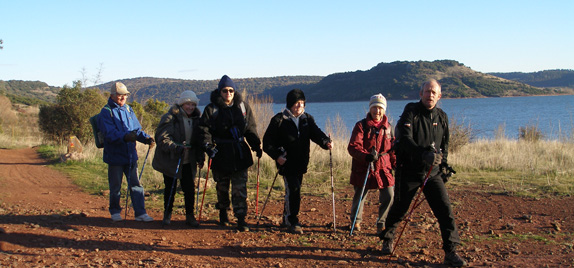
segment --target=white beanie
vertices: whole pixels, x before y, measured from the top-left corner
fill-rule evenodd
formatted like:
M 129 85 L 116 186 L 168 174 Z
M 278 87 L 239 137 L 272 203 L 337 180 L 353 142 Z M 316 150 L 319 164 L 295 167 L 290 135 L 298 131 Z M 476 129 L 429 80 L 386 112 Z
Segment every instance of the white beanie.
M 194 92 L 190 90 L 185 90 L 187 91 L 182 92 L 177 102 L 180 106 L 184 104 L 184 103 L 191 102 L 196 104 L 197 105 L 199 104 L 199 100 Z
M 386 111 L 387 103 L 386 99 L 385 98 L 381 93 L 371 96 L 369 103 L 369 109 L 374 106 L 376 106 L 380 107 L 384 110 Z

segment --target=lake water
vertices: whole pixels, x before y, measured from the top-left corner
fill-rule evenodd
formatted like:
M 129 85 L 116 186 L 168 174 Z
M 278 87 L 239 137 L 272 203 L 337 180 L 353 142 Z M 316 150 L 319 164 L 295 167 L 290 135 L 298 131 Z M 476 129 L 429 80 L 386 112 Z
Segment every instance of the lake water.
M 447 113 L 450 121 L 454 120 L 459 124 L 470 125 L 477 138 L 483 138 L 492 139 L 500 125 L 504 128 L 507 138 L 517 139 L 520 127 L 531 126 L 537 126 L 546 139 L 557 139 L 561 137 L 571 137 L 574 126 L 574 94 L 565 96 L 542 96 L 468 99 L 440 99 L 439 106 Z M 363 102 L 342 102 L 320 103 L 307 103 L 306 112 L 314 116 L 319 126 L 324 129 L 328 119 L 334 121 L 337 114 L 342 118 L 349 132 L 357 121 L 365 117 L 368 109 L 368 101 Z M 417 100 L 389 100 L 388 104 L 387 115 L 393 122 L 397 122 L 406 104 Z M 273 111 L 278 112 L 285 108 L 285 104 L 273 104 Z
M 497 129 L 503 126 L 505 135 L 509 138 L 514 139 L 518 137 L 520 127 L 535 126 L 541 131 L 546 139 L 557 139 L 563 137 L 571 137 L 574 129 L 574 95 L 565 96 L 542 96 L 468 99 L 441 99 L 439 105 L 447 114 L 450 120 L 466 126 L 470 125 L 476 138 L 493 139 Z M 306 111 L 314 117 L 321 128 L 325 129 L 327 120 L 334 121 L 339 114 L 350 134 L 355 123 L 365 117 L 368 109 L 368 101 L 363 102 L 351 102 L 307 103 Z M 393 123 L 397 121 L 407 103 L 419 100 L 390 100 L 387 104 L 387 114 Z M 273 110 L 276 114 L 284 109 L 285 104 L 273 104 Z M 263 122 L 268 125 L 268 119 Z M 204 106 L 198 107 L 203 111 Z

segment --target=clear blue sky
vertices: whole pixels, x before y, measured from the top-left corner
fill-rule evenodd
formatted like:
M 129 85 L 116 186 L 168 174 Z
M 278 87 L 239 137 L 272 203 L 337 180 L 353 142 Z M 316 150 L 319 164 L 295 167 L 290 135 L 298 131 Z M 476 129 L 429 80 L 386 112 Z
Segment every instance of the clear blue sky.
M 328 75 L 334 73 L 369 69 L 381 62 L 449 59 L 458 61 L 479 72 L 531 72 L 552 69 L 574 69 L 574 1 L 375 1 L 312 1 L 130 1 L 91 1 L 83 0 L 55 1 L 1 0 L 0 5 L 0 37 L 4 42 L 0 55 L 0 80 L 39 80 L 54 86 L 72 85 L 73 81 L 82 79 L 82 69 L 89 86 L 101 68 L 101 82 L 140 77 L 176 78 L 202 80 L 219 79 L 224 73 L 233 78 L 266 77 L 289 75 Z

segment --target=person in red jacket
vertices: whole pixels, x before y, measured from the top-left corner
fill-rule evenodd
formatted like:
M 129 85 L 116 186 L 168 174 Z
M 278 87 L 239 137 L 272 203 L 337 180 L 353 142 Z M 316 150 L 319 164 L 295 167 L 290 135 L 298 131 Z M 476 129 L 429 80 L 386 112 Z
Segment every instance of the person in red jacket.
M 391 148 L 394 142 L 394 130 L 388 121 L 388 117 L 385 115 L 387 104 L 386 100 L 382 94 L 376 94 L 371 97 L 369 103 L 369 111 L 365 118 L 356 123 L 353 129 L 347 150 L 352 157 L 352 167 L 350 182 L 353 186 L 355 191 L 353 198 L 350 217 L 351 221 L 351 227 L 355 221 L 354 230 L 360 231 L 361 227 L 363 208 L 369 190 L 379 189 L 379 203 L 377 225 L 377 234 L 384 230 L 386 217 L 393 201 L 395 180 L 392 171 L 396 165 L 396 160 L 394 152 Z M 368 168 L 370 171 L 366 179 Z

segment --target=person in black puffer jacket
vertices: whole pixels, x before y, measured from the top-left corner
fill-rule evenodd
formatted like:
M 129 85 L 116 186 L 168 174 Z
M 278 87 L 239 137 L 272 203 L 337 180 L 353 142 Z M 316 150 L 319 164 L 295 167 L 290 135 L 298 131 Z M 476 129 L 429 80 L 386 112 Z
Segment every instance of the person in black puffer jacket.
M 216 207 L 220 212 L 220 224 L 226 226 L 230 225 L 227 212 L 231 202 L 233 207 L 233 211 L 237 219 L 237 229 L 243 232 L 250 230 L 245 220 L 247 212 L 247 188 L 248 168 L 253 164 L 253 160 L 250 149 L 255 152 L 259 159 L 262 155 L 261 142 L 257 132 L 256 122 L 249 105 L 244 101 L 235 84 L 228 76 L 224 74 L 219 83 L 217 89 L 211 92 L 210 99 L 211 103 L 206 106 L 202 115 L 199 126 L 202 137 L 203 148 L 212 161 L 211 168 L 216 185 L 218 201 Z M 232 197 L 230 202 L 229 194 L 230 184 Z
M 317 125 L 313 117 L 304 111 L 305 103 L 305 97 L 303 91 L 297 89 L 293 89 L 287 94 L 286 101 L 286 110 L 275 115 L 271 120 L 263 138 L 263 144 L 264 150 L 271 158 L 275 160 L 277 165 L 279 174 L 283 175 L 285 184 L 285 197 L 284 216 L 283 223 L 288 226 L 291 233 L 302 234 L 302 229 L 298 218 L 298 214 L 300 209 L 301 193 L 301 187 L 303 176 L 307 171 L 309 161 L 310 145 L 310 141 L 314 142 L 324 149 L 332 149 L 332 144 L 329 138 Z
M 204 166 L 205 155 L 201 145 L 198 125 L 201 112 L 197 107 L 199 100 L 193 91 L 183 91 L 176 104 L 171 107 L 167 113 L 163 115 L 157 128 L 155 136 L 158 146 L 157 146 L 152 164 L 153 168 L 163 174 L 165 187 L 164 190 L 164 210 L 163 225 L 169 225 L 171 221 L 172 210 L 177 186 L 177 178 L 180 179 L 181 187 L 184 193 L 184 198 L 186 218 L 186 224 L 192 227 L 200 226 L 194 216 L 194 199 L 195 191 L 194 180 L 198 165 L 200 169 Z

